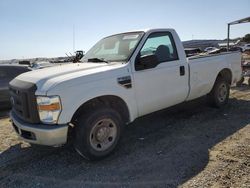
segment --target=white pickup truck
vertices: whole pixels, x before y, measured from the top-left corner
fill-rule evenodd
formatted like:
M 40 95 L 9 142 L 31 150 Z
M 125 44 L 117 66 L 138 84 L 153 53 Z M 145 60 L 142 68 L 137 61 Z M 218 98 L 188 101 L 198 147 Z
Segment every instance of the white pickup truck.
M 22 74 L 10 82 L 10 88 L 12 107 L 10 115 L 13 125 L 19 137 L 30 143 L 53 146 L 64 144 L 71 138 L 74 144 L 76 151 L 86 158 L 92 160 L 100 159 L 111 153 L 117 145 L 124 126 L 139 117 L 168 107 L 206 95 L 213 106 L 220 107 L 227 104 L 230 90 L 230 85 L 236 83 L 241 77 L 241 58 L 240 53 L 226 53 L 186 58 L 183 45 L 174 29 L 151 29 L 149 30 L 129 32 L 109 36 L 101 40 L 89 50 L 79 63 L 57 66 Z

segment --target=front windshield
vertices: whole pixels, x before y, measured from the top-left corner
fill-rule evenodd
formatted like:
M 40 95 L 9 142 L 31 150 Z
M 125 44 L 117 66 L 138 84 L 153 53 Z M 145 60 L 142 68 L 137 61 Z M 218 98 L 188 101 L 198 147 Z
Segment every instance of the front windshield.
M 133 51 L 140 40 L 143 34 L 143 32 L 130 32 L 132 33 L 127 33 L 119 34 L 108 37 L 105 38 L 101 40 L 90 49 L 85 55 L 82 60 L 84 62 L 95 62 L 96 59 L 105 61 L 109 62 L 116 61 L 127 61 Z

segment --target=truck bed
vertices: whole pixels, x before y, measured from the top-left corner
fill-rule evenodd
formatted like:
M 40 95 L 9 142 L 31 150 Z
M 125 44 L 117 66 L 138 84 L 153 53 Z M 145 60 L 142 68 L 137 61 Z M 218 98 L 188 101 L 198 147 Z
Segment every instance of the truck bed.
M 238 53 L 240 52 L 219 52 L 221 53 L 211 54 L 205 53 L 193 56 L 187 57 L 188 60 L 191 60 L 200 58 L 213 57 L 218 56 L 231 54 Z
M 234 84 L 237 80 L 239 80 L 241 76 L 241 56 L 240 52 L 222 52 L 224 53 L 215 54 L 211 54 L 195 56 L 187 58 L 188 64 L 189 62 L 190 80 L 190 92 L 188 97 L 187 100 L 191 100 L 198 97 L 205 95 L 211 91 L 217 76 L 220 70 L 224 69 L 222 68 L 227 68 L 232 71 L 232 83 L 230 84 Z

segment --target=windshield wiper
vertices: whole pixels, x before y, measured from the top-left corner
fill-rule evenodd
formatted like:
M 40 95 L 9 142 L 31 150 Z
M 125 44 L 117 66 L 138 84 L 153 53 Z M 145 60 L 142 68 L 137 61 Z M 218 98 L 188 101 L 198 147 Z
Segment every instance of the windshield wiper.
M 91 62 L 102 62 L 109 63 L 109 61 L 108 61 L 103 58 L 90 58 L 86 61 Z

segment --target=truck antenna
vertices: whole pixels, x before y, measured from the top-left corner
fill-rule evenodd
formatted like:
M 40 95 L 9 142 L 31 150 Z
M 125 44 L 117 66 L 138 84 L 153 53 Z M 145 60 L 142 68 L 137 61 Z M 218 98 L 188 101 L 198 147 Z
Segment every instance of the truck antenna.
M 73 23 L 73 54 L 75 51 L 75 25 Z

